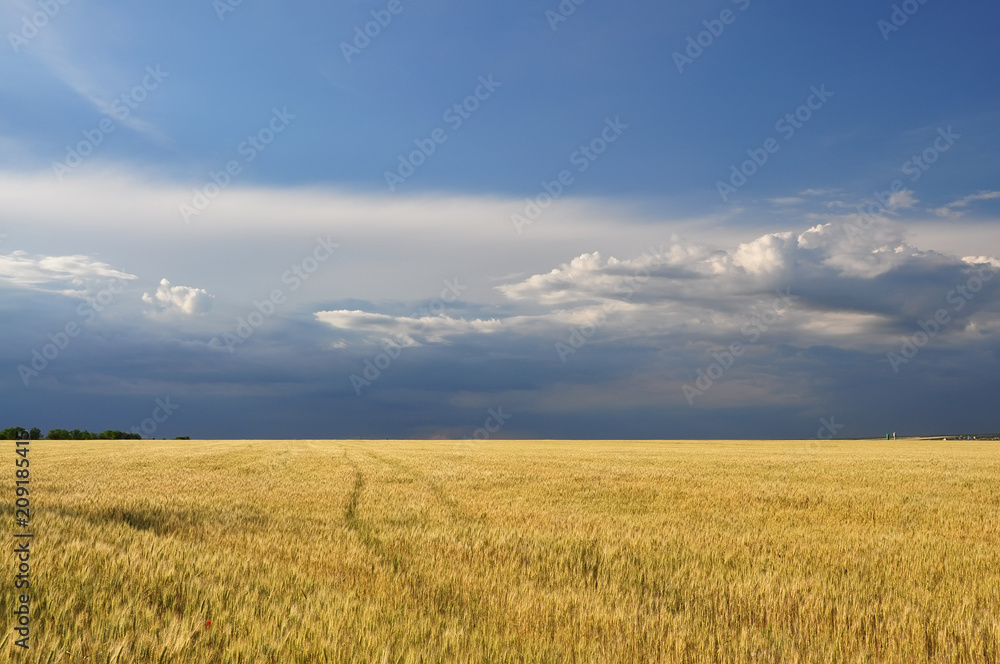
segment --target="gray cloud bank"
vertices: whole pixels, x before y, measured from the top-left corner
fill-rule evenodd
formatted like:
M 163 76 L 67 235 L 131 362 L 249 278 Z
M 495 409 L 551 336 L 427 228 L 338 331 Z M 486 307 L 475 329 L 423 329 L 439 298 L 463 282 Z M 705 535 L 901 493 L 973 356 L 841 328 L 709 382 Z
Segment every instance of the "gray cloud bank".
M 886 431 L 970 430 L 991 427 L 997 372 L 1000 293 L 995 256 L 954 256 L 910 245 L 899 223 L 881 217 L 858 233 L 855 219 L 845 216 L 727 246 L 675 237 L 619 257 L 587 251 L 537 274 L 479 276 L 493 286 L 467 291 L 458 280 L 433 299 L 411 301 L 326 299 L 322 290 L 297 300 L 290 281 L 276 278 L 254 298 L 219 303 L 202 284 L 176 285 L 161 275 L 131 276 L 89 256 L 32 256 L 19 251 L 0 256 L 5 401 L 25 426 L 129 426 L 155 398 L 168 396 L 182 406 L 160 432 L 235 437 L 468 437 L 478 428 L 490 407 L 512 414 L 500 435 L 515 437 L 814 437 L 820 418 L 836 417 L 845 426 L 839 435 L 878 435 Z M 349 243 L 334 260 L 350 260 Z

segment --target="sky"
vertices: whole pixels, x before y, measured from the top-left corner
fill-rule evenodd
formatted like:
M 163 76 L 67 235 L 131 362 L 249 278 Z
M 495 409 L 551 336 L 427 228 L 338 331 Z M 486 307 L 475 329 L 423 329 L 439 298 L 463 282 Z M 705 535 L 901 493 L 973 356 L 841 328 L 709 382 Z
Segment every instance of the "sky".
M 596 0 L 513 1 L 491 5 L 435 0 L 316 2 L 245 0 L 120 4 L 96 0 L 0 0 L 0 426 L 132 430 L 147 437 L 244 438 L 830 438 L 996 431 L 1000 376 L 1000 85 L 1000 6 L 984 1 L 792 3 L 743 0 L 613 3 Z

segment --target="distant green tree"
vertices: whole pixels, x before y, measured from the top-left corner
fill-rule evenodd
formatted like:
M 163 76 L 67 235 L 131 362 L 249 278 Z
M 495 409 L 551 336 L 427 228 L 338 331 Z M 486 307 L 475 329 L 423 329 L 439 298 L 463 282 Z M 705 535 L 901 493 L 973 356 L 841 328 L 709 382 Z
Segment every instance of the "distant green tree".
M 130 439 L 141 439 L 141 435 L 132 433 L 128 433 L 117 430 L 107 430 L 100 434 L 96 435 L 96 438 L 103 439 L 111 439 L 115 440 Z

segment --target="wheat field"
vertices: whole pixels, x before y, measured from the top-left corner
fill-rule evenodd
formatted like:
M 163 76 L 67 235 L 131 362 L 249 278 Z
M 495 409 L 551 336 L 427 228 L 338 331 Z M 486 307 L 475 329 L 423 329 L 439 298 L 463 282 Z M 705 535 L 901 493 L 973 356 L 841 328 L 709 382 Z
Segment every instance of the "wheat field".
M 14 646 L 10 628 L 1 646 L 12 660 L 28 662 L 222 662 L 1000 662 L 1000 448 L 996 442 L 891 441 L 487 441 L 36 441 L 32 443 L 32 632 L 29 651 Z M 8 554 L 2 612 L 12 616 L 14 558 Z M 13 500 L 3 500 L 4 518 L 13 524 Z M 14 494 L 12 471 L 2 491 Z M 13 471 L 13 444 L 5 461 Z

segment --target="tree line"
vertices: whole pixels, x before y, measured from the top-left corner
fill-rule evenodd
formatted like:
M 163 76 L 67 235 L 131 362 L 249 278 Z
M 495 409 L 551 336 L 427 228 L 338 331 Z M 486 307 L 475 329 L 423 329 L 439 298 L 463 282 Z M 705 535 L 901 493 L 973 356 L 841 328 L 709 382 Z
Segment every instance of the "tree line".
M 38 440 L 42 439 L 53 440 L 142 440 L 142 436 L 136 433 L 129 433 L 116 430 L 108 430 L 98 433 L 93 433 L 86 430 L 75 429 L 71 430 L 59 429 L 51 429 L 43 436 L 39 428 L 26 429 L 18 427 L 10 427 L 0 431 L 0 440 L 15 440 L 22 439 Z M 185 436 L 176 439 L 190 439 Z

